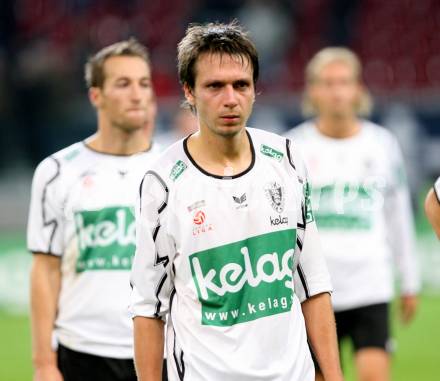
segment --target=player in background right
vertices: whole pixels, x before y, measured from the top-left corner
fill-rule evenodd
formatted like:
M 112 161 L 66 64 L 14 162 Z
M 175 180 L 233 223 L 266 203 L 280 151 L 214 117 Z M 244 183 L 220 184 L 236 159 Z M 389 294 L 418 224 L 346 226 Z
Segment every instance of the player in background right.
M 412 320 L 417 308 L 420 283 L 415 247 L 412 211 L 401 152 L 396 140 L 390 132 L 360 117 L 369 113 L 371 106 L 370 97 L 362 82 L 360 61 L 354 53 L 345 48 L 326 48 L 316 54 L 306 67 L 306 88 L 303 106 L 305 114 L 314 118 L 286 133 L 301 149 L 309 172 L 312 191 L 312 201 L 324 251 L 334 287 L 333 302 L 336 318 L 339 341 L 346 337 L 351 339 L 355 352 L 355 364 L 359 381 L 384 381 L 390 379 L 390 354 L 391 349 L 389 316 L 390 304 L 393 298 L 393 259 L 400 277 L 400 313 L 404 324 Z
M 425 212 L 429 221 L 433 228 L 438 238 L 440 239 L 440 176 L 428 193 L 425 200 Z

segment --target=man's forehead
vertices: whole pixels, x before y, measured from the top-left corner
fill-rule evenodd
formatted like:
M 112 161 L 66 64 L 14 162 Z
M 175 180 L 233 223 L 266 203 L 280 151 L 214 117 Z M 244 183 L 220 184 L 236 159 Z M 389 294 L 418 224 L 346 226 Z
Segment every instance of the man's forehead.
M 140 57 L 134 56 L 114 56 L 106 59 L 103 65 L 103 70 L 106 77 L 117 77 L 121 76 L 132 77 L 145 76 L 150 77 L 150 70 L 149 66 L 145 60 Z
M 252 76 L 253 72 L 252 64 L 248 56 L 241 54 L 215 53 L 208 52 L 206 53 L 202 53 L 198 58 L 195 65 L 195 71 L 196 75 L 203 73 L 216 74 L 220 74 L 227 68 L 234 70 L 234 72 L 245 74 Z
M 341 75 L 341 74 L 347 76 L 356 77 L 356 72 L 354 67 L 350 63 L 343 60 L 334 60 L 325 64 L 318 70 L 317 75 L 318 77 L 321 76 L 336 74 Z

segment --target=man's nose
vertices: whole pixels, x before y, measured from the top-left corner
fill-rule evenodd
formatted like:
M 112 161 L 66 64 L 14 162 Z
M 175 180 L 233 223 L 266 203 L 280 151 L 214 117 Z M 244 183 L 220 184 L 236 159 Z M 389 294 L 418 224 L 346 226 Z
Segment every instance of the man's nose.
M 231 108 L 236 106 L 237 104 L 237 99 L 236 92 L 233 86 L 231 85 L 227 85 L 224 89 L 224 105 L 227 107 Z
M 141 91 L 142 91 L 139 85 L 137 84 L 133 84 L 131 87 L 131 91 L 130 96 L 131 94 L 131 100 L 136 101 L 140 101 L 141 99 Z

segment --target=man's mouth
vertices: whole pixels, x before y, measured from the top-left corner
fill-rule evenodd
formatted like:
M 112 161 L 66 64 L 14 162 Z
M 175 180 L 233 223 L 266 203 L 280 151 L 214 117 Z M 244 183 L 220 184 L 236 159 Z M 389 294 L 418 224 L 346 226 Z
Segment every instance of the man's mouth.
M 223 115 L 222 114 L 221 119 L 228 121 L 234 121 L 239 119 L 239 115 L 232 114 L 230 115 Z

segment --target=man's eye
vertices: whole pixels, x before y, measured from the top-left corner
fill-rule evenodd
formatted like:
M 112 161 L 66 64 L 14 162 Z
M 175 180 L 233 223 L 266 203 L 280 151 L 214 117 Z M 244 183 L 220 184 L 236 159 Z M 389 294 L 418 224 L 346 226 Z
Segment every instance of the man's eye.
M 116 83 L 116 86 L 119 87 L 124 87 L 128 86 L 128 81 L 120 81 Z
M 212 84 L 208 84 L 208 88 L 217 89 L 221 87 L 221 84 L 219 83 L 210 83 Z
M 249 84 L 246 82 L 239 82 L 235 84 L 235 87 L 239 89 L 244 89 L 249 87 Z

